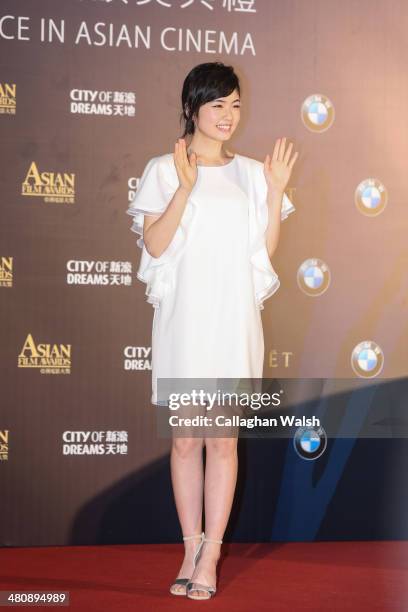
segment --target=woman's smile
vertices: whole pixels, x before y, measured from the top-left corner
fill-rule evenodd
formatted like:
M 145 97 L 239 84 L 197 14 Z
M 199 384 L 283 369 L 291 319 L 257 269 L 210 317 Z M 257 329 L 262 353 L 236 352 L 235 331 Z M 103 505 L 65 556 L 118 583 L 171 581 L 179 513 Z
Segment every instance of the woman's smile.
M 216 127 L 221 131 L 224 133 L 228 133 L 230 132 L 232 128 L 232 124 L 226 124 L 222 123 L 224 124 L 217 124 Z

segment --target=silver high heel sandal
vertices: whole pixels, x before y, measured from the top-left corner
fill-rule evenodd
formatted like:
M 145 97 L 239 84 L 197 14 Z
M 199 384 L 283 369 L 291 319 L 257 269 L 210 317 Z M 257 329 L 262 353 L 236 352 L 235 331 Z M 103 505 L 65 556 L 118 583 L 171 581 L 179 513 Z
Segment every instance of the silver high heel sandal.
M 189 581 L 186 585 L 186 593 L 188 598 L 196 600 L 206 600 L 211 598 L 216 592 L 216 586 L 205 585 L 201 583 L 193 582 Z M 202 545 L 206 542 L 212 542 L 222 544 L 222 540 L 218 540 L 206 538 L 204 533 L 204 537 L 199 549 L 199 553 L 197 556 L 195 564 L 197 563 L 198 559 L 201 554 L 202 550 Z M 197 591 L 204 591 L 208 595 L 206 597 L 194 595 L 191 594 L 191 591 Z
M 198 538 L 201 540 L 194 556 L 193 563 L 195 569 L 197 560 L 201 551 L 202 546 L 204 541 L 204 531 L 200 534 L 196 534 L 188 536 L 183 536 L 184 541 L 193 539 Z M 180 595 L 185 596 L 187 592 L 182 590 L 172 591 L 173 585 L 183 585 L 187 587 L 187 585 L 191 578 L 177 578 L 173 583 L 170 588 L 170 593 L 174 595 Z

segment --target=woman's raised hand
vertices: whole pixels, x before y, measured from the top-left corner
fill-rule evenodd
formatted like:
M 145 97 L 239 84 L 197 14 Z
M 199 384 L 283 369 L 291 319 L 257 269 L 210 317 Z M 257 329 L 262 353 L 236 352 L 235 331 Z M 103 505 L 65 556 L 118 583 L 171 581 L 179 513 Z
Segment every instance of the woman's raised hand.
M 298 156 L 298 152 L 295 152 L 290 161 L 289 160 L 293 144 L 291 142 L 286 152 L 285 151 L 286 137 L 276 140 L 273 152 L 273 155 L 267 154 L 264 163 L 264 173 L 269 190 L 270 189 L 282 192 L 285 190 L 290 178 L 293 166 Z
M 175 144 L 174 156 L 174 160 L 180 186 L 190 193 L 193 188 L 197 179 L 197 156 L 195 152 L 192 152 L 188 157 L 186 149 L 186 143 L 184 138 L 179 138 Z

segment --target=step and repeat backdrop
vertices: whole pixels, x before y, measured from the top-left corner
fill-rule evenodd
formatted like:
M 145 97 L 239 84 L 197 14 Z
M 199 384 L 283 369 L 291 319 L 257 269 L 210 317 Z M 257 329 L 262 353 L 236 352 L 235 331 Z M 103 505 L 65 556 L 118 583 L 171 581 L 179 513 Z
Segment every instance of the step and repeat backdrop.
M 154 308 L 146 302 L 145 285 L 135 277 L 141 255 L 126 210 L 134 197 L 142 171 L 150 157 L 171 152 L 182 131 L 179 121 L 182 82 L 193 66 L 206 61 L 221 61 L 234 67 L 242 84 L 242 119 L 228 149 L 263 161 L 279 137 L 286 136 L 300 153 L 286 193 L 297 208 L 283 226 L 273 263 L 282 283 L 279 291 L 264 303 L 265 379 L 280 388 L 289 381 L 292 414 L 320 414 L 320 427 L 293 427 L 288 434 L 264 438 L 261 434 L 239 440 L 240 468 L 236 499 L 226 537 L 236 541 L 406 538 L 407 490 L 408 255 L 407 236 L 408 81 L 406 72 L 408 11 L 405 1 L 251 0 L 2 0 L 0 8 L 1 221 L 0 225 L 1 391 L 0 434 L 0 545 L 5 546 L 179 541 L 180 534 L 169 477 L 169 439 L 158 436 L 155 409 L 151 404 L 151 333 Z

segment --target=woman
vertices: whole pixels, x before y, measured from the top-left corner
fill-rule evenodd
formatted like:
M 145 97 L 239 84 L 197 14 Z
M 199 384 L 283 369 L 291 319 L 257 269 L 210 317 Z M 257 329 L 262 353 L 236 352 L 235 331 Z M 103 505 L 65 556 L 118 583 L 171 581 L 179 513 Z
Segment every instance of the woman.
M 216 62 L 199 64 L 189 72 L 183 84 L 181 117 L 185 123 L 184 133 L 175 143 L 174 152 L 151 158 L 143 172 L 136 195 L 128 211 L 134 218 L 132 230 L 143 236 L 136 242 L 143 250 L 137 277 L 147 283 L 146 298 L 154 307 L 152 338 L 152 404 L 170 406 L 171 391 L 181 382 L 181 390 L 197 388 L 196 384 L 188 385 L 188 380 L 204 379 L 206 383 L 197 387 L 214 389 L 213 382 L 222 377 L 228 380 L 263 379 L 264 342 L 261 315 L 264 300 L 274 293 L 280 284 L 270 260 L 277 247 L 281 221 L 296 209 L 284 193 L 298 152 L 290 159 L 292 144 L 286 149 L 286 138 L 277 140 L 272 155 L 268 154 L 263 162 L 226 150 L 225 144 L 235 132 L 240 120 L 241 91 L 239 81 L 232 67 Z M 215 432 L 214 427 L 207 435 L 205 428 L 174 428 L 171 453 L 171 474 L 176 505 L 184 540 L 185 556 L 176 580 L 169 590 L 173 595 L 186 595 L 192 599 L 209 599 L 216 591 L 216 568 L 223 536 L 231 510 L 237 475 L 237 428 Z M 177 417 L 208 415 L 209 404 L 194 405 L 193 401 L 177 408 Z M 226 408 L 219 402 L 212 406 L 213 414 Z M 205 513 L 205 534 L 202 530 L 203 496 Z M 203 446 L 206 452 L 205 477 L 203 466 Z

